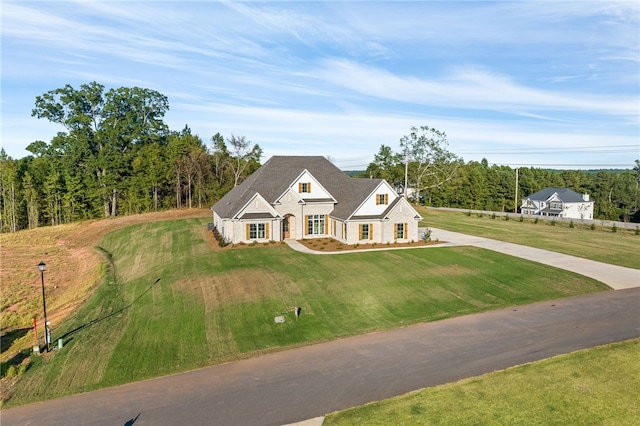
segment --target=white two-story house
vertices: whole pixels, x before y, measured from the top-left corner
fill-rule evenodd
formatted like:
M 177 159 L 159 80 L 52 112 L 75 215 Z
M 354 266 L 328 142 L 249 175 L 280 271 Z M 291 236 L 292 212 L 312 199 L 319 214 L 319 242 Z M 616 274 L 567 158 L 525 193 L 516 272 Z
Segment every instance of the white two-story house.
M 421 217 L 408 201 L 398 194 L 385 180 L 351 178 L 322 156 L 273 156 L 239 186 L 234 188 L 213 206 L 213 224 L 220 234 L 229 242 L 279 241 L 289 239 L 332 237 L 347 244 L 364 243 L 385 243 L 418 241 L 418 223 Z
M 521 213 L 524 214 L 577 219 L 593 219 L 594 201 L 591 201 L 588 194 L 579 194 L 572 190 L 564 188 L 546 188 L 523 199 L 521 207 Z

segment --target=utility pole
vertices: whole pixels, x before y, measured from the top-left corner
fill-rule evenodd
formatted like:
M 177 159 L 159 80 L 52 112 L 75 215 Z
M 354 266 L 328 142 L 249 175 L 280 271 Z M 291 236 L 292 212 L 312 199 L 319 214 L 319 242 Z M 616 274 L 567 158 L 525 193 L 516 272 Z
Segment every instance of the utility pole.
M 404 189 L 404 198 L 407 199 L 408 197 L 408 166 L 409 156 L 408 151 L 409 150 L 405 149 L 404 158 L 405 156 L 405 168 Z
M 408 182 L 408 163 L 406 159 L 405 162 L 405 170 L 404 189 L 404 196 L 406 200 L 408 197 L 408 186 L 407 188 Z
M 518 202 L 518 178 L 519 168 L 514 169 L 516 173 L 515 190 L 514 209 L 514 213 L 517 214 Z

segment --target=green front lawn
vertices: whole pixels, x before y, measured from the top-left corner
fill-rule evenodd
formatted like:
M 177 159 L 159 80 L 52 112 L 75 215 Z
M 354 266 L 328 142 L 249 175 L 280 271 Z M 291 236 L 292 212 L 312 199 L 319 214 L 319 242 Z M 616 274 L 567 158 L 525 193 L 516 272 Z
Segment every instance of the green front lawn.
M 617 228 L 615 233 L 611 228 L 596 224 L 593 230 L 590 224 L 583 224 L 576 220 L 571 228 L 567 222 L 539 220 L 536 224 L 535 219 L 520 219 L 519 215 L 510 215 L 508 221 L 503 217 L 485 214 L 427 209 L 420 209 L 423 219 L 419 226 L 437 228 L 529 246 L 626 267 L 640 269 L 640 256 L 637 251 L 640 244 L 640 232 L 635 229 L 627 229 Z
M 252 356 L 265 352 L 426 321 L 431 321 L 538 301 L 606 290 L 606 286 L 582 276 L 493 252 L 471 247 L 428 248 L 333 255 L 312 255 L 296 252 L 279 243 L 236 249 L 214 250 L 206 233 L 206 219 L 191 219 L 137 225 L 108 234 L 100 245 L 113 261 L 108 279 L 74 315 L 63 324 L 53 324 L 53 342 L 66 335 L 64 348 L 46 356 L 38 356 L 10 393 L 9 404 L 20 404 L 188 370 Z M 297 320 L 292 312 L 295 306 L 302 307 L 302 315 Z M 279 325 L 273 321 L 276 315 L 283 315 L 287 321 Z

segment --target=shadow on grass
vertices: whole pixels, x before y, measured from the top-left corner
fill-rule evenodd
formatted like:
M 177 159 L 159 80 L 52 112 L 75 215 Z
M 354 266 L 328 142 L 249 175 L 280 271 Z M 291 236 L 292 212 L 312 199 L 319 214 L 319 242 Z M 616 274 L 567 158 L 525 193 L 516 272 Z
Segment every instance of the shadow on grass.
M 18 367 L 22 364 L 24 360 L 29 358 L 30 354 L 30 350 L 22 350 L 14 356 L 6 361 L 0 363 L 0 377 L 5 377 L 10 367 L 14 367 L 14 368 Z
M 1 336 L 0 337 L 0 353 L 4 353 L 7 350 L 12 346 L 13 342 L 23 337 L 33 329 L 28 327 L 26 328 L 22 328 L 9 331 Z
M 76 333 L 85 329 L 91 326 L 108 319 L 130 308 L 160 281 L 161 277 L 158 277 L 150 286 L 135 299 L 129 304 L 110 314 L 103 317 L 92 320 L 66 333 L 58 338 L 63 340 L 64 344 L 68 343 L 71 339 L 69 337 Z

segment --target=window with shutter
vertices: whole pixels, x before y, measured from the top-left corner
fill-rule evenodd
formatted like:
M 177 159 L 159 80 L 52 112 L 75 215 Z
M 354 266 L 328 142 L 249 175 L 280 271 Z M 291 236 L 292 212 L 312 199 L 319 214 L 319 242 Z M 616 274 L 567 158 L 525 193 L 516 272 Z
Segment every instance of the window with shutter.
M 305 216 L 306 226 L 306 231 L 307 235 L 318 235 L 327 234 L 328 230 L 328 215 L 309 215 Z
M 309 182 L 300 182 L 298 185 L 298 192 L 301 193 L 310 193 L 311 191 L 311 183 Z
M 360 233 L 360 240 L 370 240 L 371 238 L 372 225 L 370 224 L 361 224 L 359 225 Z
M 264 239 L 268 238 L 268 223 L 254 223 L 252 224 L 247 224 L 247 235 L 249 240 Z

